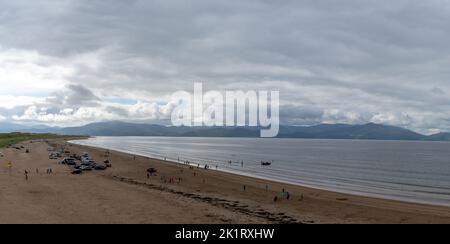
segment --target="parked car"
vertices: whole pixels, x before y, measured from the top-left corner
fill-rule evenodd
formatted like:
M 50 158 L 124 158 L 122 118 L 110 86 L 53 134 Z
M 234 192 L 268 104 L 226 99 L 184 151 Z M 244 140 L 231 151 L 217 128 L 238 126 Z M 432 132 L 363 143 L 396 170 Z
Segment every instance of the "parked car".
M 90 166 L 97 164 L 94 162 L 96 161 L 90 160 L 88 161 L 83 161 L 82 160 L 81 165 Z
M 81 165 L 80 168 L 81 169 L 79 170 L 88 171 L 92 170 L 92 166 L 85 165 Z
M 98 164 L 93 168 L 96 170 L 106 170 L 107 168 L 107 166 L 105 165 Z
M 73 171 L 72 170 L 71 174 L 82 174 L 82 170 L 78 169 L 77 169 Z
M 156 175 L 157 171 L 157 169 L 153 168 L 148 168 L 147 170 L 147 174 L 148 172 L 151 176 Z
M 54 152 L 53 152 L 49 154 L 49 159 L 58 159 L 60 156 L 58 153 Z

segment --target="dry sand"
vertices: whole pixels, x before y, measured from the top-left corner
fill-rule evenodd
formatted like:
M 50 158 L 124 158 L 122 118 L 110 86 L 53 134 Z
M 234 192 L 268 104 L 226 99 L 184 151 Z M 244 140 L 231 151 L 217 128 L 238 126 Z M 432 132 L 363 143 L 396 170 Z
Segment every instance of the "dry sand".
M 58 164 L 58 160 L 48 160 L 48 144 L 44 142 L 20 143 L 31 151 L 26 154 L 24 149 L 1 149 L 5 157 L 0 157 L 0 223 L 450 223 L 450 208 L 409 203 L 343 194 L 279 183 L 204 169 L 190 169 L 186 166 L 138 156 L 134 161 L 134 156 L 118 152 L 111 152 L 109 158 L 114 166 L 105 171 L 85 172 L 81 175 L 72 175 L 68 166 Z M 103 161 L 105 150 L 69 144 L 63 141 L 50 141 L 62 145 L 67 144 L 66 149 L 74 153 L 88 152 L 96 161 Z M 274 203 L 274 196 L 279 195 L 283 188 L 291 194 L 291 200 L 281 199 Z M 158 175 L 147 178 L 146 169 L 150 167 L 158 168 Z M 30 171 L 28 180 L 25 179 L 24 170 Z M 8 169 L 8 161 L 12 161 L 12 171 Z M 53 174 L 46 174 L 47 168 L 52 168 Z M 170 184 L 170 177 L 175 181 Z M 178 177 L 183 180 L 178 183 Z M 161 180 L 165 176 L 166 182 Z M 268 192 L 265 185 L 269 186 Z

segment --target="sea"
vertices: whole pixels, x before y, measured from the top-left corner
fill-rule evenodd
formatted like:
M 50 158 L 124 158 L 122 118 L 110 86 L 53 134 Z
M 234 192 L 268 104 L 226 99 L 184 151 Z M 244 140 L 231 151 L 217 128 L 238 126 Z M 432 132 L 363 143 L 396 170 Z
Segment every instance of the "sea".
M 450 142 L 398 141 L 354 140 L 279 139 L 271 138 L 218 138 L 186 137 L 93 137 L 88 139 L 72 141 L 77 144 L 91 146 L 182 163 L 188 160 L 194 165 L 209 165 L 210 169 L 224 171 L 237 174 L 315 188 L 372 197 L 436 205 L 450 206 Z M 260 162 L 267 162 L 271 164 L 263 166 Z

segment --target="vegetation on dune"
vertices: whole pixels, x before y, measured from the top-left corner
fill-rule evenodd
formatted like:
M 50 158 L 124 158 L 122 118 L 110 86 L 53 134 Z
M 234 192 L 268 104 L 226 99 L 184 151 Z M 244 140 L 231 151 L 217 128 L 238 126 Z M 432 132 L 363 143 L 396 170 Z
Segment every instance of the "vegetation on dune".
M 20 142 L 31 140 L 45 139 L 64 138 L 73 137 L 71 136 L 65 136 L 53 134 L 42 134 L 22 133 L 13 133 L 1 134 L 0 132 L 0 148 L 6 147 L 7 146 L 16 144 Z

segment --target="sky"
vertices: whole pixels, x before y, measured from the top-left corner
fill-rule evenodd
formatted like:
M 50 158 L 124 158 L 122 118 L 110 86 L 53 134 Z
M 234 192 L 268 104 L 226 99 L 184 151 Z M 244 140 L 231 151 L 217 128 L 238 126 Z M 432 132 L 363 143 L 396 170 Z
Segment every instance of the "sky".
M 450 2 L 442 0 L 417 1 L 413 0 L 339 0 L 286 0 L 282 1 L 256 0 L 237 1 L 183 0 L 124 1 L 120 0 L 0 0 L 0 122 L 62 126 L 80 125 L 93 122 L 116 120 L 151 123 L 167 123 L 174 105 L 171 94 L 179 90 L 192 91 L 194 82 L 202 82 L 205 90 L 280 90 L 280 119 L 282 124 L 295 125 L 311 125 L 323 123 L 340 123 L 361 124 L 371 122 L 400 126 L 427 134 L 450 130 L 450 28 Z

